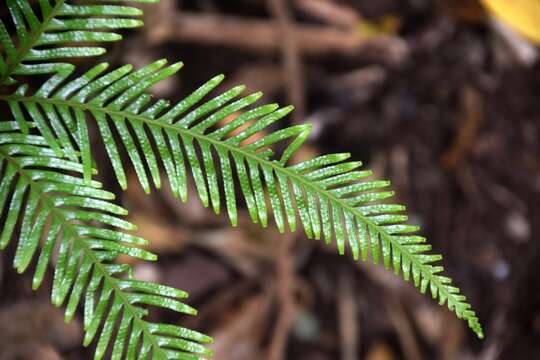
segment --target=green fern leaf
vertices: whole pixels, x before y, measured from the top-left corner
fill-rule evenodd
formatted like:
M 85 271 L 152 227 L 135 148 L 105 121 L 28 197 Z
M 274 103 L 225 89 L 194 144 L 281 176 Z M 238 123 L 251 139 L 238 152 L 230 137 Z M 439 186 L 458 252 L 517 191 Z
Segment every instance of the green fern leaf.
M 32 8 L 27 0 L 4 0 L 11 14 L 17 37 L 17 41 L 13 41 L 4 22 L 0 21 L 0 42 L 6 54 L 0 58 L 0 84 L 11 84 L 16 83 L 12 76 L 59 73 L 68 73 L 73 69 L 73 65 L 59 61 L 65 59 L 102 55 L 106 49 L 91 44 L 97 42 L 109 42 L 121 39 L 121 35 L 113 31 L 121 29 L 137 27 L 142 25 L 142 21 L 132 18 L 140 16 L 142 12 L 136 7 L 116 5 L 104 5 L 103 1 L 97 0 L 74 1 L 70 0 L 39 0 L 39 14 Z M 133 2 L 155 2 L 158 0 L 129 0 Z
M 185 292 L 168 287 L 133 279 L 129 265 L 118 263 L 118 255 L 125 255 L 146 260 L 155 260 L 156 256 L 136 246 L 146 244 L 145 240 L 124 232 L 136 228 L 118 216 L 127 214 L 126 210 L 110 202 L 115 196 L 99 188 L 100 184 L 94 181 L 88 182 L 74 175 L 83 172 L 80 164 L 58 156 L 41 136 L 20 134 L 18 122 L 1 121 L 0 129 L 0 217 L 3 212 L 7 219 L 0 227 L 0 249 L 4 249 L 15 236 L 20 223 L 13 266 L 20 273 L 25 272 L 36 257 L 37 264 L 33 279 L 33 289 L 40 286 L 49 263 L 54 262 L 54 276 L 51 301 L 57 306 L 66 304 L 65 321 L 71 320 L 80 304 L 84 309 L 84 345 L 96 341 L 95 359 L 101 359 L 109 349 L 112 359 L 152 358 L 157 359 L 203 359 L 212 353 L 203 345 L 212 339 L 197 332 L 177 326 L 150 322 L 146 319 L 147 307 L 162 308 L 185 314 L 196 314 L 195 310 L 181 301 L 188 296 Z M 52 260 L 53 249 L 57 249 L 56 259 Z M 118 331 L 114 331 L 119 322 Z
M 202 203 L 220 213 L 223 201 L 233 225 L 237 223 L 237 197 L 241 196 L 247 205 L 251 219 L 266 228 L 271 207 L 276 226 L 283 232 L 287 224 L 293 232 L 299 221 L 309 238 L 322 239 L 329 244 L 334 240 L 341 255 L 349 248 L 354 258 L 366 260 L 369 253 L 376 264 L 382 258 L 383 265 L 408 280 L 412 277 L 413 283 L 423 293 L 429 289 L 433 297 L 468 322 L 469 326 L 479 337 L 483 337 L 482 329 L 475 313 L 448 277 L 442 275 L 441 256 L 429 253 L 431 248 L 422 237 L 415 234 L 419 227 L 405 224 L 404 206 L 386 203 L 394 194 L 387 190 L 389 182 L 368 179 L 371 174 L 369 170 L 360 170 L 361 163 L 347 161 L 349 154 L 330 154 L 292 165 L 287 162 L 309 136 L 310 125 L 294 126 L 272 131 L 271 126 L 292 111 L 291 107 L 280 108 L 275 104 L 259 106 L 244 112 L 226 125 L 217 125 L 225 118 L 255 103 L 262 95 L 258 93 L 237 99 L 244 87 L 236 87 L 205 102 L 203 98 L 223 80 L 223 75 L 213 78 L 185 99 L 172 107 L 166 100 L 153 101 L 145 91 L 151 86 L 178 71 L 182 64 L 165 65 L 165 61 L 158 61 L 134 72 L 129 65 L 104 74 L 106 64 L 98 65 L 80 77 L 66 82 L 68 74 L 54 77 L 43 85 L 36 93 L 28 95 L 25 87 L 21 87 L 13 94 L 0 97 L 10 104 L 14 116 L 21 125 L 26 121 L 21 110 L 25 108 L 49 145 L 58 152 L 66 151 L 77 157 L 75 148 L 82 153 L 82 163 L 86 181 L 91 179 L 91 154 L 85 114 L 91 114 L 97 125 L 120 184 L 124 189 L 127 185 L 124 167 L 119 155 L 119 146 L 125 147 L 144 191 L 150 192 L 150 183 L 145 166 L 150 170 L 151 179 L 157 188 L 161 183 L 158 160 L 160 159 L 174 193 L 185 201 L 187 194 L 187 174 L 190 170 Z M 116 142 L 110 127 L 120 134 L 120 142 Z M 252 135 L 260 135 L 258 140 L 246 143 Z M 277 155 L 275 148 L 283 149 Z M 66 141 L 55 141 L 64 137 Z

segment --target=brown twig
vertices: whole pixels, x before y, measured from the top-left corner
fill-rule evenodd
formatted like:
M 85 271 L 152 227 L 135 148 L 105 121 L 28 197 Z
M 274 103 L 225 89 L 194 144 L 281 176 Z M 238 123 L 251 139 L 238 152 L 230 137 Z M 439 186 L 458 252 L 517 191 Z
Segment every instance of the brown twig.
M 280 239 L 277 263 L 276 262 L 277 292 L 279 308 L 279 313 L 271 338 L 271 342 L 269 346 L 268 355 L 268 360 L 279 360 L 284 359 L 285 350 L 287 345 L 287 339 L 294 317 L 296 310 L 292 296 L 294 288 L 294 260 L 291 254 L 291 250 L 294 243 L 294 234 L 287 233 Z
M 416 340 L 412 326 L 403 306 L 400 301 L 392 298 L 393 297 L 388 297 L 386 303 L 386 307 L 388 315 L 398 335 L 398 338 L 404 353 L 406 360 L 419 360 L 423 359 L 419 346 Z
M 323 21 L 328 24 L 340 27 L 344 29 L 352 29 L 359 24 L 361 17 L 359 13 L 355 11 L 355 9 L 343 4 L 337 2 L 326 0 L 295 0 L 294 3 L 297 8 L 304 13 Z
M 339 298 L 337 299 L 338 305 L 339 326 L 341 343 L 342 360 L 353 360 L 358 359 L 359 351 L 359 346 L 358 339 L 360 338 L 357 311 L 357 307 L 354 295 L 353 283 L 350 272 L 345 270 L 340 273 L 338 288 L 338 294 Z
M 303 119 L 305 114 L 305 94 L 302 62 L 294 29 L 294 25 L 288 8 L 283 0 L 268 0 L 268 8 L 273 15 L 280 31 L 282 40 L 282 44 L 283 76 L 287 84 L 288 101 L 296 107 L 293 121 L 297 123 Z
M 165 42 L 184 42 L 218 46 L 225 46 L 252 51 L 257 51 L 267 53 L 274 53 L 281 50 L 283 40 L 280 29 L 276 27 L 273 21 L 249 19 L 244 17 L 228 16 L 187 12 L 174 12 L 169 15 L 153 21 L 148 31 L 148 36 L 157 44 Z M 394 64 L 402 62 L 408 56 L 408 48 L 404 40 L 394 36 L 380 35 L 369 37 L 365 37 L 356 31 L 345 31 L 327 26 L 313 25 L 294 25 L 291 30 L 298 45 L 298 51 L 303 55 L 315 56 L 334 55 L 340 55 L 354 58 L 376 56 L 384 63 Z
M 479 126 L 482 119 L 482 108 L 480 96 L 472 87 L 468 86 L 464 88 L 462 95 L 462 102 L 464 122 L 460 128 L 454 141 L 449 150 L 446 151 L 441 157 L 441 164 L 445 169 L 450 170 L 454 169 L 470 149 L 474 143 Z
M 283 65 L 283 77 L 287 84 L 287 90 L 288 100 L 296 107 L 293 122 L 298 123 L 304 118 L 305 110 L 305 94 L 302 61 L 298 45 L 297 33 L 295 31 L 293 21 L 284 0 L 268 0 L 267 5 L 275 20 L 282 42 L 281 48 Z M 281 239 L 276 266 L 277 273 L 278 299 L 280 309 L 269 349 L 268 358 L 272 360 L 279 360 L 284 358 L 288 334 L 294 319 L 295 307 L 293 296 L 295 272 L 293 255 L 291 252 L 295 239 L 293 234 L 287 234 Z

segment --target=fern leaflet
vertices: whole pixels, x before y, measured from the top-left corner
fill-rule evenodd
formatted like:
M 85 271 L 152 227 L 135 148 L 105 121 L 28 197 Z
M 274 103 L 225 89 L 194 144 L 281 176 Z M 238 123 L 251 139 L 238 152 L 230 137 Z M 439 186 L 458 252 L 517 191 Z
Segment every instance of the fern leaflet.
M 49 262 L 54 262 L 54 277 L 52 289 L 52 302 L 57 306 L 66 303 L 66 322 L 72 318 L 81 303 L 84 309 L 85 346 L 97 339 L 95 358 L 101 360 L 109 348 L 112 359 L 152 358 L 157 359 L 201 359 L 212 354 L 203 344 L 209 342 L 210 338 L 194 331 L 173 325 L 154 323 L 146 319 L 148 312 L 147 307 L 156 307 L 193 315 L 197 311 L 181 302 L 188 294 L 173 288 L 133 279 L 129 265 L 118 263 L 118 255 L 124 255 L 154 261 L 156 256 L 136 246 L 144 245 L 147 241 L 122 231 L 132 230 L 136 227 L 118 217 L 128 212 L 110 202 L 115 195 L 100 189 L 100 183 L 93 181 L 87 182 L 75 175 L 82 173 L 82 165 L 57 155 L 41 136 L 20 134 L 17 122 L 1 121 L 0 126 L 0 214 L 6 213 L 6 221 L 0 228 L 0 249 L 5 248 L 15 236 L 17 223 L 21 223 L 13 266 L 21 273 L 27 270 L 33 259 L 37 257 L 37 264 L 33 279 L 34 290 L 41 285 Z M 52 254 L 55 249 L 59 249 L 54 260 Z
M 104 48 L 93 46 L 92 42 L 107 42 L 120 40 L 122 36 L 113 30 L 142 26 L 142 21 L 131 18 L 143 14 L 140 10 L 132 6 L 109 5 L 103 5 L 103 1 L 95 0 L 86 1 L 82 4 L 72 0 L 39 0 L 39 16 L 27 0 L 5 0 L 15 26 L 17 37 L 17 42 L 13 41 L 4 22 L 0 21 L 0 42 L 6 54 L 0 58 L 0 84 L 12 84 L 16 82 L 13 76 L 18 75 L 27 75 L 61 73 L 70 72 L 75 66 L 57 60 L 101 55 L 105 52 Z M 134 2 L 154 2 L 157 0 L 130 0 Z M 70 44 L 63 46 L 56 45 Z
M 267 227 L 270 207 L 276 224 L 283 233 L 287 223 L 291 231 L 296 231 L 298 219 L 308 238 L 323 239 L 328 244 L 335 240 L 340 255 L 348 247 L 355 259 L 367 260 L 369 252 L 375 264 L 382 260 L 385 267 L 409 280 L 424 293 L 429 289 L 433 297 L 468 322 L 469 327 L 481 338 L 483 333 L 477 316 L 450 278 L 442 275 L 441 256 L 432 253 L 424 238 L 415 234 L 419 227 L 406 224 L 407 217 L 402 213 L 405 207 L 383 201 L 393 197 L 393 192 L 386 190 L 390 182 L 369 179 L 370 171 L 360 169 L 362 163 L 347 161 L 349 154 L 330 154 L 292 165 L 287 162 L 309 136 L 310 125 L 291 126 L 272 132 L 271 126 L 292 111 L 291 107 L 280 108 L 274 104 L 260 106 L 244 112 L 226 125 L 219 125 L 223 119 L 255 103 L 261 94 L 257 93 L 237 99 L 244 87 L 236 87 L 201 104 L 203 98 L 223 80 L 223 75 L 213 78 L 185 99 L 172 106 L 165 100 L 154 101 L 145 91 L 151 86 L 177 72 L 182 64 L 165 65 L 165 61 L 158 61 L 134 72 L 129 65 L 106 73 L 107 64 L 100 64 L 78 78 L 67 81 L 68 73 L 54 76 L 33 94 L 29 95 L 25 86 L 19 87 L 13 94 L 0 97 L 10 104 L 15 119 L 21 124 L 27 122 L 22 109 L 28 113 L 49 145 L 58 153 L 67 152 L 75 159 L 79 150 L 85 180 L 91 181 L 92 160 L 86 114 L 90 114 L 97 124 L 120 185 L 126 187 L 125 169 L 119 154 L 119 146 L 125 147 L 144 191 L 151 191 L 145 165 L 150 171 L 151 179 L 157 188 L 161 182 L 158 162 L 160 158 L 174 193 L 185 201 L 187 194 L 187 175 L 190 170 L 202 203 L 220 213 L 223 199 L 232 224 L 237 224 L 237 195 L 241 195 L 254 222 Z M 111 125 L 120 136 L 119 142 L 114 138 Z M 258 135 L 260 139 L 245 143 L 252 135 Z M 283 149 L 277 156 L 274 151 L 278 147 Z

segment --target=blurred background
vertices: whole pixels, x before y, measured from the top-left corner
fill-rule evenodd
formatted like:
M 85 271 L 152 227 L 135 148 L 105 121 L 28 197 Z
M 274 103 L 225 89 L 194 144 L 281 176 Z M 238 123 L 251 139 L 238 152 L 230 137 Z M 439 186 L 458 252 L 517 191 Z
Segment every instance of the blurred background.
M 314 132 L 298 157 L 305 158 L 329 152 L 351 152 L 354 159 L 363 161 L 380 178 L 391 178 L 400 203 L 407 204 L 412 223 L 419 223 L 435 250 L 444 255 L 444 266 L 477 311 L 485 328 L 486 338 L 481 342 L 450 312 L 382 268 L 337 255 L 336 248 L 306 239 L 301 233 L 281 235 L 274 229 L 264 230 L 250 223 L 244 209 L 238 228 L 231 228 L 226 216 L 217 216 L 201 206 L 193 190 L 188 204 L 181 204 L 167 189 L 145 196 L 133 175 L 127 192 L 120 191 L 97 136 L 95 144 L 102 182 L 115 191 L 159 259 L 158 263 L 134 263 L 136 276 L 184 289 L 190 293 L 189 303 L 200 311 L 197 317 L 174 318 L 164 314 L 154 315 L 213 335 L 215 359 L 397 360 L 438 359 L 540 359 L 540 223 L 536 220 L 540 215 L 540 70 L 537 47 L 511 25 L 490 13 L 476 0 L 227 0 L 161 0 L 159 5 L 144 6 L 146 28 L 125 33 L 126 40 L 111 46 L 106 60 L 114 64 L 133 63 L 137 68 L 161 57 L 186 63 L 181 74 L 154 87 L 154 95 L 179 100 L 217 73 L 228 75 L 220 90 L 245 83 L 248 92 L 264 91 L 263 102 L 293 103 L 297 109 L 288 123 L 313 122 Z M 91 359 L 92 349 L 82 349 L 80 319 L 66 326 L 61 312 L 49 306 L 50 284 L 32 293 L 30 276 L 19 277 L 8 263 L 11 253 L 0 254 L 0 359 Z

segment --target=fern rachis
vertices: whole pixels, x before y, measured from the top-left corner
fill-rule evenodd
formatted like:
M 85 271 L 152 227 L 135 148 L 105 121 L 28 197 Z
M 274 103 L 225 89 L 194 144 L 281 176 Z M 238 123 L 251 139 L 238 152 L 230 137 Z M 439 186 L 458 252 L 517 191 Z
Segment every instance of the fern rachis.
M 133 73 L 121 68 L 97 77 L 92 68 L 92 79 L 84 83 L 78 78 L 57 88 L 47 87 L 48 97 L 41 88 L 35 95 L 26 95 L 22 87 L 15 94 L 0 97 L 8 102 L 25 107 L 34 119 L 38 118 L 37 107 L 51 106 L 55 109 L 70 109 L 71 115 L 81 111 L 92 114 L 97 120 L 102 137 L 110 140 L 105 143 L 121 184 L 125 187 L 123 167 L 119 163 L 117 146 L 110 135 L 109 122 L 117 128 L 145 191 L 151 191 L 142 159 L 136 148 L 136 140 L 142 145 L 151 143 L 143 127 L 148 129 L 157 144 L 164 144 L 159 152 L 175 165 L 165 163 L 166 172 L 177 194 L 187 194 L 185 158 L 191 168 L 199 194 L 205 206 L 211 205 L 217 213 L 220 209 L 220 194 L 215 163 L 220 165 L 227 208 L 232 224 L 236 223 L 236 198 L 230 162 L 232 158 L 236 168 L 236 175 L 243 185 L 242 191 L 253 220 L 267 226 L 267 213 L 264 186 L 268 192 L 276 223 L 281 232 L 285 227 L 284 213 L 291 230 L 295 231 L 297 212 L 308 237 L 320 238 L 322 234 L 328 243 L 334 235 L 340 253 L 344 253 L 346 239 L 356 260 L 361 250 L 362 258 L 366 259 L 369 247 L 376 264 L 382 249 L 384 264 L 389 269 L 390 263 L 397 274 L 402 273 L 407 280 L 412 273 L 414 283 L 424 292 L 429 284 L 433 297 L 445 303 L 460 316 L 468 319 L 472 328 L 479 331 L 477 319 L 447 277 L 441 276 L 442 267 L 430 265 L 439 260 L 441 256 L 426 254 L 430 248 L 421 237 L 410 235 L 418 228 L 403 224 L 407 217 L 395 213 L 404 210 L 399 206 L 378 205 L 377 201 L 391 197 L 393 193 L 381 190 L 390 184 L 385 181 L 363 181 L 371 173 L 355 170 L 362 164 L 355 162 L 344 162 L 349 155 L 343 154 L 327 155 L 314 160 L 291 166 L 284 165 L 309 134 L 309 125 L 302 125 L 283 129 L 265 136 L 255 142 L 241 145 L 241 141 L 284 117 L 292 108 L 279 109 L 274 105 L 256 108 L 240 119 L 220 129 L 211 128 L 222 118 L 255 102 L 260 94 L 253 94 L 235 101 L 242 88 L 235 88 L 196 107 L 196 103 L 222 80 L 221 76 L 214 78 L 195 92 L 193 96 L 172 107 L 159 100 L 153 104 L 143 90 L 180 69 L 179 63 L 166 68 L 162 60 Z M 269 146 L 286 140 L 290 141 L 279 160 L 271 160 Z M 147 144 L 142 154 L 150 169 L 158 169 L 155 152 Z M 72 145 L 89 150 L 88 135 L 78 133 Z M 228 136 L 255 116 L 260 119 L 235 136 Z M 135 129 L 136 139 L 129 138 L 126 122 Z M 153 182 L 159 186 L 159 171 L 152 171 Z M 65 115 L 66 123 L 77 123 L 77 118 Z M 203 162 L 199 160 L 194 143 L 201 149 Z M 45 128 L 51 140 L 55 130 Z M 174 147 L 177 151 L 175 160 L 169 150 Z M 61 145 L 55 142 L 50 145 L 59 149 Z M 219 159 L 215 159 L 211 149 L 218 154 Z M 104 71 L 106 66 L 98 66 Z
M 41 24 L 25 0 L 8 0 L 22 46 L 18 49 L 7 35 L 6 27 L 0 23 L 0 40 L 8 54 L 0 60 L 0 83 L 13 84 L 18 82 L 18 75 L 51 74 L 38 90 L 30 94 L 24 82 L 8 94 L 0 97 L 10 108 L 15 122 L 1 122 L 4 132 L 0 134 L 0 161 L 9 162 L 18 161 L 5 151 L 25 151 L 44 152 L 61 164 L 71 164 L 68 170 L 83 174 L 76 181 L 91 194 L 97 194 L 92 178 L 94 162 L 88 134 L 89 118 L 95 121 L 121 188 L 127 187 L 125 167 L 120 156 L 119 145 L 126 149 L 131 163 L 144 190 L 151 192 L 150 177 L 156 188 L 161 186 L 162 167 L 174 194 L 185 201 L 187 196 L 187 176 L 190 171 L 202 203 L 220 213 L 223 199 L 232 225 L 237 223 L 237 197 L 241 196 L 253 221 L 267 227 L 271 207 L 277 227 L 283 232 L 287 223 L 291 231 L 295 231 L 299 220 L 308 238 L 323 239 L 327 243 L 336 242 L 339 254 L 344 254 L 347 245 L 355 259 L 366 260 L 369 253 L 376 264 L 381 256 L 384 266 L 414 283 L 423 293 L 429 288 L 433 297 L 467 321 L 479 337 L 483 336 L 478 318 L 448 277 L 442 275 L 441 256 L 432 254 L 423 237 L 414 234 L 419 228 L 407 224 L 403 206 L 387 203 L 394 193 L 385 189 L 390 182 L 368 179 L 372 172 L 359 169 L 362 163 L 347 161 L 349 154 L 332 154 L 290 165 L 289 160 L 308 137 L 311 127 L 306 124 L 271 130 L 273 126 L 293 109 L 270 104 L 245 110 L 259 99 L 262 94 L 257 93 L 238 99 L 244 87 L 236 87 L 208 101 L 202 100 L 224 79 L 221 75 L 213 78 L 175 106 L 164 100 L 153 101 L 147 91 L 151 86 L 176 73 L 182 67 L 181 63 L 166 66 L 166 61 L 160 60 L 134 72 L 129 65 L 107 72 L 108 64 L 99 64 L 77 78 L 71 76 L 75 66 L 58 60 L 83 55 L 95 56 L 101 51 L 94 47 L 78 47 L 73 51 L 54 51 L 53 45 L 64 42 L 57 32 L 67 25 L 65 38 L 73 40 L 77 36 L 87 40 L 91 38 L 87 29 L 98 29 L 104 25 L 100 17 L 139 16 L 139 11 L 129 7 L 113 6 L 96 6 L 97 1 L 82 1 L 91 5 L 71 5 L 69 1 L 39 1 L 44 16 Z M 81 250 L 83 259 L 92 259 L 93 268 L 102 269 L 102 277 L 108 280 L 115 296 L 126 301 L 122 307 L 130 311 L 128 289 L 113 284 L 121 283 L 94 255 L 94 246 L 114 246 L 108 242 L 78 236 L 70 219 L 62 219 L 52 204 L 44 200 L 43 205 L 62 224 Z M 39 215 L 34 218 L 23 216 L 19 246 L 27 249 L 23 261 L 16 256 L 14 265 L 23 272 L 34 255 L 40 234 L 27 237 L 28 224 L 44 222 Z M 6 166 L 0 179 L 0 212 L 7 201 L 13 166 Z M 30 215 L 37 199 L 54 197 L 27 178 L 33 195 L 25 203 Z M 4 227 L 3 246 L 9 241 L 18 216 L 11 208 L 4 212 L 9 220 Z M 111 261 L 118 252 L 150 258 L 150 254 L 130 246 L 142 243 L 137 241 L 129 246 L 122 245 L 106 260 Z M 111 199 L 96 199 L 93 203 L 100 210 L 122 215 L 124 210 L 104 202 Z M 154 356 L 160 353 L 160 346 L 151 330 L 162 325 L 148 325 L 146 331 Z M 138 23 L 115 17 L 110 28 L 134 27 Z M 181 349 L 207 355 L 203 347 L 189 342 Z M 119 36 L 100 31 L 95 40 L 117 40 Z M 85 207 L 85 203 L 68 196 L 72 207 Z M 66 176 L 66 169 L 52 167 L 48 172 Z M 219 125 L 223 118 L 242 112 L 226 125 Z M 57 16 L 80 16 L 78 21 L 57 20 Z M 173 290 L 151 285 L 163 296 Z M 106 346 L 98 342 L 97 357 L 101 357 Z M 41 53 L 32 50 L 35 45 L 48 45 Z M 12 195 L 22 208 L 23 202 L 16 190 Z M 25 32 L 22 17 L 30 26 L 32 36 Z M 126 235 L 116 235 L 113 240 L 134 239 Z M 168 300 L 162 299 L 150 305 L 165 306 Z M 197 335 L 191 340 L 206 342 L 208 338 Z M 151 351 L 144 345 L 131 351 Z M 52 251 L 45 243 L 41 254 Z M 245 142 L 255 134 L 260 135 L 257 140 Z M 39 259 L 40 269 L 49 261 Z M 134 309 L 130 314 L 134 318 L 140 313 Z M 19 173 L 23 178 L 26 170 L 21 167 Z M 56 268 L 61 270 L 64 265 L 56 263 Z M 120 135 L 118 141 L 113 135 L 113 131 Z M 282 149 L 276 156 L 274 148 Z M 72 315 L 75 308 L 67 306 Z M 67 294 L 69 286 L 61 291 Z M 175 310 L 186 309 L 179 305 Z

